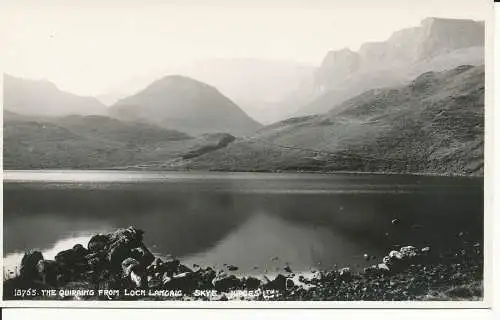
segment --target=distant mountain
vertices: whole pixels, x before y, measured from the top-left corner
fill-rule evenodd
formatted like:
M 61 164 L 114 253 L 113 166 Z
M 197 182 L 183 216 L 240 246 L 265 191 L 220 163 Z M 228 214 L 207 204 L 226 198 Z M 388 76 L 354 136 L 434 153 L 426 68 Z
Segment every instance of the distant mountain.
M 396 31 L 387 41 L 366 43 L 361 46 L 357 53 L 346 48 L 338 51 L 332 51 L 327 54 L 322 63 L 315 73 L 313 84 L 294 94 L 302 97 L 303 104 L 294 115 L 320 114 L 327 111 L 334 106 L 348 99 L 369 89 L 402 84 L 427 71 L 441 71 L 466 64 L 475 65 L 484 65 L 484 43 L 485 39 L 484 22 L 468 20 L 428 18 L 423 20 L 420 26 Z
M 101 101 L 107 105 L 111 105 L 120 100 L 141 90 L 154 81 L 166 75 L 180 74 L 200 81 L 215 87 L 223 94 L 236 103 L 246 113 L 251 117 L 262 123 L 270 123 L 281 120 L 291 113 L 289 104 L 283 101 L 288 97 L 307 79 L 312 79 L 315 68 L 314 66 L 293 62 L 244 58 L 215 58 L 195 62 L 177 67 L 161 68 L 152 72 L 133 77 L 119 84 L 97 97 Z
M 424 73 L 405 85 L 367 91 L 334 107 L 327 114 L 293 118 L 262 128 L 255 137 L 235 141 L 226 147 L 180 163 L 176 162 L 170 166 L 174 169 L 261 171 L 276 170 L 349 171 L 483 175 L 484 123 L 484 66 L 465 65 L 446 71 Z
M 21 116 L 7 112 L 8 117 L 4 117 L 3 136 L 3 160 L 5 169 L 77 169 L 88 169 L 111 168 L 117 169 L 140 168 L 140 165 L 156 163 L 178 158 L 198 156 L 225 146 L 233 141 L 234 137 L 227 134 L 204 135 L 194 138 L 174 130 L 169 130 L 148 124 L 125 122 L 103 116 L 71 116 L 60 118 L 47 118 L 43 120 L 34 120 L 28 116 Z
M 10 111 L 18 114 L 38 116 L 62 116 L 74 114 L 84 115 L 99 114 L 104 114 L 107 107 L 93 97 L 85 97 L 76 95 L 59 90 L 53 83 L 43 80 L 31 80 L 19 78 L 4 74 L 3 79 L 3 94 L 4 98 L 3 105 L 4 111 Z
M 227 133 L 235 135 L 250 135 L 262 126 L 250 117 L 228 98 L 221 94 L 216 88 L 187 77 L 176 75 L 165 77 L 154 82 L 141 91 L 134 95 L 120 100 L 111 107 L 109 111 L 110 115 L 119 119 L 147 122 L 164 127 L 178 130 L 192 134 L 215 133 Z
M 269 124 L 284 119 L 289 113 L 290 105 L 284 101 L 295 90 L 304 82 L 313 78 L 315 67 L 308 65 L 293 62 L 256 59 L 211 59 L 205 61 L 201 61 L 182 68 L 182 74 L 199 80 L 214 86 L 238 105 L 251 117 L 262 123 Z

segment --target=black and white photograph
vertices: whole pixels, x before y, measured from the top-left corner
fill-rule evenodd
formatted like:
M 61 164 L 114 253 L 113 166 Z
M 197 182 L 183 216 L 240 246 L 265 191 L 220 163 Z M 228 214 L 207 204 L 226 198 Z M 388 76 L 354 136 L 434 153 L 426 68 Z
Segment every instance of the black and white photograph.
M 195 0 L 95 1 L 22 0 L 6 3 L 0 19 L 2 38 L 2 137 L 3 149 L 2 305 L 29 306 L 131 306 L 276 307 L 280 306 L 323 307 L 401 306 L 392 302 L 410 302 L 420 306 L 487 307 L 489 291 L 489 213 L 485 207 L 485 181 L 490 163 L 485 161 L 487 118 L 490 100 L 488 31 L 493 1 L 326 0 L 254 1 Z

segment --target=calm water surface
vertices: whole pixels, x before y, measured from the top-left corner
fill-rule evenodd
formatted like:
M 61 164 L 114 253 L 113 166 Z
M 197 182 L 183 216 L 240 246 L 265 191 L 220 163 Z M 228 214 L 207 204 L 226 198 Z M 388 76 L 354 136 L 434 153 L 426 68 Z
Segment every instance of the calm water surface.
M 437 250 L 456 242 L 458 232 L 467 231 L 478 239 L 482 239 L 483 221 L 483 179 L 392 175 L 225 173 L 164 173 L 101 171 L 5 171 L 4 176 L 4 260 L 6 269 L 18 264 L 24 248 L 39 248 L 48 258 L 78 242 L 86 245 L 91 235 L 133 225 L 145 231 L 145 244 L 159 255 L 171 254 L 180 258 L 186 263 L 220 267 L 225 263 L 239 266 L 241 272 L 273 272 L 289 263 L 296 271 L 371 264 L 362 258 L 364 253 L 380 257 L 387 253 L 393 245 L 408 244 L 419 246 L 429 245 Z M 401 225 L 392 226 L 391 219 L 400 218 Z

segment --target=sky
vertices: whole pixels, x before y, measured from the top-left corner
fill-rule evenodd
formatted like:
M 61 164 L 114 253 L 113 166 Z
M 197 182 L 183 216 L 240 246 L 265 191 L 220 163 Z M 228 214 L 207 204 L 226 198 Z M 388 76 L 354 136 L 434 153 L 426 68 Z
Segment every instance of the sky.
M 492 5 L 490 0 L 289 0 L 203 0 L 115 0 L 0 0 L 0 54 L 3 72 L 19 77 L 50 80 L 63 90 L 82 95 L 98 95 L 103 94 L 130 78 L 141 76 L 158 70 L 213 58 L 249 58 L 291 61 L 317 66 L 329 50 L 348 48 L 356 51 L 363 42 L 386 40 L 396 30 L 419 25 L 425 17 L 442 17 L 484 20 L 489 17 Z

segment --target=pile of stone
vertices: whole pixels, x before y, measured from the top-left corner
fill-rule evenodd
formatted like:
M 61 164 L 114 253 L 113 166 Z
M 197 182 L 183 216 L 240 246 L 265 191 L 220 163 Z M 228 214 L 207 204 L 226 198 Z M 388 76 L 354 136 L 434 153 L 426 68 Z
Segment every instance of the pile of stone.
M 384 274 L 388 275 L 397 273 L 407 269 L 410 265 L 423 262 L 429 256 L 430 252 L 430 247 L 425 247 L 420 250 L 413 246 L 404 246 L 398 250 L 394 250 L 390 251 L 388 255 L 384 257 L 381 263 L 365 268 L 364 271 L 365 274 L 373 274 L 375 275 Z
M 285 290 L 287 286 L 287 277 L 280 275 L 271 280 L 265 276 L 260 279 L 253 277 L 238 277 L 230 272 L 237 270 L 237 266 L 227 265 L 227 272 L 221 270 L 217 271 L 209 267 L 203 268 L 196 266 L 192 269 L 183 264 L 177 259 L 170 257 L 163 259 L 155 257 L 143 243 L 143 231 L 132 227 L 120 229 L 112 233 L 95 235 L 90 240 L 86 248 L 80 244 L 76 244 L 73 248 L 59 252 L 52 261 L 45 259 L 40 251 L 32 251 L 26 252 L 21 262 L 20 277 L 23 283 L 32 283 L 52 287 L 62 287 L 71 282 L 84 282 L 98 285 L 106 283 L 108 287 L 117 288 L 140 288 L 181 290 L 185 292 L 191 292 L 195 290 L 210 290 L 214 289 L 221 292 L 226 292 L 230 290 L 244 289 L 253 290 L 259 288 Z
M 96 235 L 91 238 L 86 249 L 82 244 L 77 244 L 73 248 L 59 252 L 52 261 L 45 259 L 40 251 L 30 251 L 26 252 L 21 262 L 20 277 L 25 282 L 31 281 L 57 287 L 73 281 L 89 281 L 95 284 L 104 279 L 114 279 L 122 275 L 133 276 L 137 283 L 144 285 L 145 281 L 138 278 L 144 278 L 144 273 L 140 271 L 153 262 L 154 256 L 142 242 L 143 231 L 130 227 L 126 229 L 120 229 L 110 234 Z M 122 265 L 123 261 L 129 263 L 125 271 Z
M 283 272 L 271 277 L 263 275 L 258 278 L 247 276 L 237 276 L 231 272 L 239 269 L 235 266 L 226 265 L 224 270 L 215 270 L 209 267 L 203 268 L 197 265 L 190 268 L 171 256 L 162 259 L 154 256 L 143 243 L 143 231 L 131 227 L 106 234 L 95 235 L 91 238 L 86 248 L 79 243 L 70 249 L 59 252 L 53 260 L 46 260 L 39 251 L 26 252 L 21 262 L 20 277 L 23 283 L 60 288 L 73 282 L 93 284 L 115 289 L 128 288 L 139 288 L 181 290 L 185 293 L 191 293 L 195 290 L 215 290 L 219 292 L 227 292 L 231 290 L 254 290 L 259 289 L 293 293 L 294 292 L 307 290 L 321 284 L 322 279 L 337 279 L 343 283 L 349 283 L 359 277 L 348 268 L 331 271 L 326 274 L 317 271 L 306 277 L 294 274 L 289 266 L 284 267 Z M 411 246 L 391 251 L 381 263 L 364 269 L 364 275 L 390 275 L 402 271 L 411 265 L 422 261 L 431 252 L 429 247 L 419 250 Z

